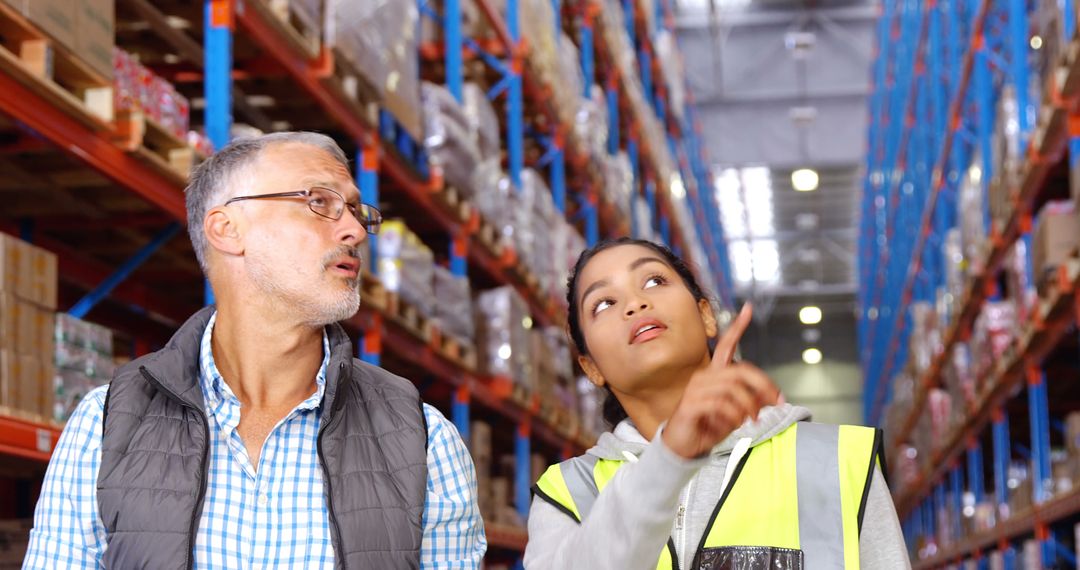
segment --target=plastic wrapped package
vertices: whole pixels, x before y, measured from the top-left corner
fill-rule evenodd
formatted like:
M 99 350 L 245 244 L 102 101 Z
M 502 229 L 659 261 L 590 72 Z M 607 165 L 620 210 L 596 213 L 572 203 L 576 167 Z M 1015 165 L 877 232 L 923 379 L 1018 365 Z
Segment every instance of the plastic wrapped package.
M 548 248 L 552 247 L 551 238 L 552 229 L 563 221 L 555 207 L 551 192 L 539 173 L 532 169 L 527 168 L 522 171 L 522 187 L 518 195 L 518 204 L 514 211 L 516 226 L 514 233 L 514 243 L 519 257 L 538 279 L 542 290 L 551 291 L 555 277 L 553 259 Z
M 481 150 L 477 143 L 476 131 L 466 109 L 461 106 L 445 87 L 426 82 L 422 85 L 425 136 L 423 140 L 433 165 L 440 169 L 445 180 L 470 198 L 475 194 L 473 177 L 481 160 Z
M 440 266 L 434 266 L 434 295 L 437 300 L 435 307 L 435 317 L 438 321 L 440 328 L 443 332 L 459 339 L 471 340 L 475 339 L 475 327 L 472 306 L 471 288 L 468 278 L 464 276 L 456 276 L 449 270 Z
M 912 376 L 905 370 L 895 376 L 890 384 L 892 393 L 885 415 L 884 435 L 886 448 L 891 449 L 901 442 L 894 439 L 899 432 L 902 425 L 912 410 L 914 397 L 914 388 L 915 382 Z
M 1007 84 L 1002 86 L 992 138 L 992 163 L 994 167 L 989 187 L 990 202 L 993 219 L 1001 221 L 1007 219 L 1011 214 L 1013 206 L 1011 197 L 1019 185 L 1021 170 L 1025 159 L 1020 139 L 1019 109 L 1014 86 Z
M 434 285 L 435 260 L 433 252 L 412 232 L 399 220 L 389 220 L 383 223 L 378 239 L 379 267 L 379 275 L 388 291 L 399 294 L 402 300 L 416 307 L 420 314 L 427 317 L 435 317 L 436 299 Z
M 982 311 L 976 319 L 974 325 L 972 339 L 972 356 L 975 369 L 983 375 L 1004 358 L 1006 353 L 1015 340 L 1016 330 L 1016 314 L 1015 305 L 1010 301 L 990 301 L 985 304 Z
M 572 379 L 574 374 L 572 359 L 572 355 L 566 334 L 560 327 L 554 326 L 549 326 L 544 328 L 542 332 L 548 351 L 551 355 L 553 364 L 553 371 L 560 377 L 566 379 Z
M 1028 322 L 1036 308 L 1038 301 L 1038 295 L 1034 284 L 1028 276 L 1029 253 L 1025 240 L 1018 240 L 1015 244 L 1011 247 L 1003 263 L 1007 294 L 1008 298 L 1014 301 L 1017 322 Z
M 664 79 L 671 111 L 679 122 L 685 121 L 684 112 L 686 101 L 686 93 L 684 81 L 685 73 L 674 34 L 664 29 L 657 34 L 655 41 L 657 56 Z
M 526 326 L 529 314 L 526 302 L 512 286 L 506 286 L 482 292 L 477 296 L 475 307 L 477 314 L 479 349 L 483 371 L 492 376 L 502 376 L 511 378 L 514 382 L 531 389 L 535 388 L 534 374 L 530 349 L 529 331 Z
M 936 313 L 933 306 L 924 301 L 911 303 L 909 308 L 912 323 L 909 352 L 914 374 L 921 377 L 929 368 L 934 358 L 941 348 L 941 335 L 936 322 Z
M 560 306 L 565 308 L 567 304 L 566 295 L 569 276 L 582 252 L 586 249 L 587 244 L 583 236 L 572 226 L 567 223 L 565 239 L 566 246 L 562 253 L 563 264 L 557 268 L 557 280 L 554 286 L 554 296 Z
M 599 159 L 608 157 L 607 149 L 609 128 L 607 105 L 604 94 L 603 89 L 594 84 L 591 90 L 590 97 L 580 99 L 574 122 L 574 129 L 577 139 L 582 142 L 587 152 L 595 159 Z
M 634 210 L 633 214 L 635 222 L 635 237 L 640 239 L 655 240 L 656 236 L 652 221 L 652 214 L 646 201 L 640 196 L 635 195 L 633 198 L 633 204 Z
M 929 391 L 927 398 L 926 413 L 930 421 L 930 447 L 924 451 L 935 452 L 947 439 L 954 422 L 954 406 L 952 398 L 948 392 L 939 388 L 934 388 Z
M 957 306 L 964 298 L 967 279 L 967 259 L 964 248 L 963 230 L 959 228 L 954 228 L 947 231 L 943 247 L 945 270 L 945 286 L 948 297 L 947 302 L 949 303 L 948 312 L 950 316 L 954 314 Z M 951 318 L 943 322 L 951 325 Z
M 118 112 L 140 112 L 170 134 L 182 140 L 186 140 L 190 124 L 190 105 L 187 99 L 178 92 L 172 84 L 154 73 L 140 63 L 134 55 L 115 47 L 113 53 L 114 109 Z
M 474 190 L 473 204 L 485 219 L 497 227 L 499 231 L 499 238 L 506 244 L 513 244 L 515 229 L 515 210 L 518 198 L 508 174 L 502 170 L 499 159 L 495 158 L 480 162 L 472 176 L 472 186 Z
M 463 109 L 468 125 L 479 150 L 481 159 L 501 158 L 500 139 L 500 127 L 497 115 L 487 96 L 486 91 L 476 83 L 468 82 L 463 86 Z
M 583 97 L 584 87 L 584 74 L 580 64 L 580 54 L 573 40 L 564 33 L 560 32 L 561 36 L 557 46 L 558 57 L 557 61 L 558 67 L 553 84 L 553 103 L 562 124 L 573 124 Z
M 630 208 L 634 182 L 632 167 L 628 154 L 622 150 L 614 155 L 604 155 L 603 163 L 604 167 L 604 193 L 608 200 L 627 218 L 630 214 Z
M 963 255 L 967 262 L 967 273 L 972 274 L 980 271 L 985 260 L 985 252 L 988 244 L 986 224 L 984 214 L 984 194 L 981 184 L 981 161 L 977 160 L 977 150 L 975 164 L 962 178 L 959 189 L 958 204 L 958 211 L 960 218 L 959 225 L 961 230 L 963 247 Z
M 585 376 L 578 376 L 576 384 L 583 431 L 590 433 L 597 434 L 604 432 L 607 428 L 604 423 L 602 412 L 602 404 L 603 392 L 599 389 Z
M 53 413 L 55 420 L 63 422 L 67 419 L 89 391 L 111 381 L 115 371 L 112 332 L 107 328 L 80 320 L 65 313 L 58 313 L 56 317 L 55 332 L 55 362 L 56 376 L 54 382 L 55 393 Z
M 379 97 L 380 102 L 417 141 L 423 138 L 420 96 L 418 34 L 419 11 L 417 3 L 386 0 L 326 0 L 327 22 L 325 35 L 326 43 L 334 47 L 371 85 Z

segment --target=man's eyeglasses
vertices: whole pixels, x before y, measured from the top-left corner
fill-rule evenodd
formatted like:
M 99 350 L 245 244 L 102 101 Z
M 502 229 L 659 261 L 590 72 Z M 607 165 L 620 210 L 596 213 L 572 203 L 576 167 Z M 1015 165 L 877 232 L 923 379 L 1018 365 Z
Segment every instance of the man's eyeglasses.
M 258 195 L 241 196 L 229 199 L 225 204 L 226 206 L 234 202 L 245 200 L 289 198 L 306 198 L 309 209 L 315 214 L 335 221 L 340 219 L 347 208 L 358 221 L 369 235 L 378 234 L 382 221 L 381 212 L 373 206 L 362 203 L 353 204 L 347 203 L 342 195 L 331 189 L 320 187 L 313 187 L 306 190 Z

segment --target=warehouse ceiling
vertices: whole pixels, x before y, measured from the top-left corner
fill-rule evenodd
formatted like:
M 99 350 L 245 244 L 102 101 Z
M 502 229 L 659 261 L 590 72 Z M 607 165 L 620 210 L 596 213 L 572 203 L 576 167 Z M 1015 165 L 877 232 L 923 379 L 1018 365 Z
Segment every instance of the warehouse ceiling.
M 806 304 L 820 305 L 825 312 L 853 312 L 856 289 L 858 206 L 866 139 L 870 69 L 878 4 L 833 0 L 806 2 L 786 0 L 676 0 L 676 23 L 690 89 L 697 105 L 724 220 L 738 296 L 756 301 L 763 326 L 775 317 L 788 319 Z M 819 173 L 819 187 L 812 192 L 795 192 L 790 173 L 808 167 Z M 854 329 L 845 332 L 854 342 Z

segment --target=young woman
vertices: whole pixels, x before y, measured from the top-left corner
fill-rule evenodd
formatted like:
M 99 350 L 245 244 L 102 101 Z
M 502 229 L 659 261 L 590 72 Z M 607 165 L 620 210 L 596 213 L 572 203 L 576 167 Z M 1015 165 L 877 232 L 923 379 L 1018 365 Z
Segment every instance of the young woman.
M 721 338 L 711 304 L 685 263 L 665 247 L 645 241 L 622 239 L 602 243 L 582 254 L 568 283 L 569 331 L 579 355 L 579 363 L 592 383 L 608 391 L 604 417 L 613 426 L 588 453 L 549 468 L 535 486 L 524 562 L 527 569 L 749 569 L 910 568 L 898 520 L 880 468 L 880 433 L 869 428 L 808 423 L 809 410 L 785 403 L 777 387 L 757 367 L 731 359 L 752 314 L 747 306 Z

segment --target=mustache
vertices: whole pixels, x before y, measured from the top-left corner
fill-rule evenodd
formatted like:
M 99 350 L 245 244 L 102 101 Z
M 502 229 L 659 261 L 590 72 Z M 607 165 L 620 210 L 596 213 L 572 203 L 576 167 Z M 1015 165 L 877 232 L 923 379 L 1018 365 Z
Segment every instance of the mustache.
M 340 246 L 332 251 L 327 253 L 322 259 L 324 266 L 329 266 L 342 257 L 350 257 L 356 259 L 362 266 L 364 258 L 359 247 Z

